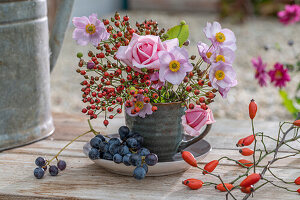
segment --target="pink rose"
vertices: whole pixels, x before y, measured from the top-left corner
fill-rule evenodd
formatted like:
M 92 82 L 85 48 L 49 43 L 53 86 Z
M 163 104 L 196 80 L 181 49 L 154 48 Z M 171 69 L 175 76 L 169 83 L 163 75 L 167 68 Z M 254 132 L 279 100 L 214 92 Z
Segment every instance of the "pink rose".
M 184 116 L 182 116 L 182 124 L 186 133 L 189 135 L 193 136 L 197 136 L 200 135 L 200 131 L 202 127 L 206 124 L 211 124 L 215 122 L 212 112 L 209 108 L 206 110 L 202 109 L 201 106 L 197 105 L 196 105 L 194 109 L 189 109 L 186 111 Z
M 137 70 L 144 68 L 153 69 L 159 69 L 160 65 L 158 55 L 158 51 L 165 51 L 179 45 L 178 39 L 177 38 L 170 40 L 166 40 L 165 42 L 161 42 L 159 36 L 147 35 L 141 36 L 134 33 L 132 38 L 128 46 L 120 46 L 116 54 L 116 57 L 127 65 L 134 68 L 134 69 L 138 68 Z

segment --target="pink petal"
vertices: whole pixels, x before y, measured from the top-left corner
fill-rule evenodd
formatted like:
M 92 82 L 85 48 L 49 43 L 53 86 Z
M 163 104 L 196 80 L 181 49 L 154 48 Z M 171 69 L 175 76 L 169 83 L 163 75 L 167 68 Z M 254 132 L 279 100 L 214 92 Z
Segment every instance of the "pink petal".
M 173 84 L 174 85 L 179 85 L 183 80 L 186 75 L 186 73 L 181 73 L 180 71 L 174 72 L 173 72 L 170 70 L 168 70 L 164 75 L 164 79 Z
M 178 38 L 173 38 L 175 39 L 167 40 L 162 43 L 166 50 L 168 50 L 168 51 L 172 49 L 176 46 L 179 46 L 179 43 Z
M 158 54 L 161 66 L 162 65 L 170 66 L 169 65 L 169 64 L 172 60 L 172 58 L 169 52 L 163 51 L 159 51 Z
M 87 24 L 88 26 L 89 22 L 89 21 L 87 17 L 85 16 L 81 17 L 73 17 L 72 21 L 74 25 L 76 28 L 85 29 L 86 27 Z
M 90 35 L 87 33 L 86 33 L 85 29 L 80 29 L 76 28 L 73 32 L 73 36 L 72 36 L 75 41 L 76 39 L 77 44 L 78 44 L 83 46 L 88 44 L 90 40 Z

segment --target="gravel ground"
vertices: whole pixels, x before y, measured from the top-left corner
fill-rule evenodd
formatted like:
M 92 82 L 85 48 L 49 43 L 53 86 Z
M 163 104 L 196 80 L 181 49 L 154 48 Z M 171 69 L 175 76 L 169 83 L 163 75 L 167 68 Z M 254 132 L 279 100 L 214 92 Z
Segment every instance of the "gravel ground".
M 234 66 L 237 73 L 238 85 L 229 92 L 227 99 L 223 99 L 218 95 L 211 107 L 214 113 L 215 118 L 244 119 L 248 119 L 248 103 L 253 98 L 258 102 L 259 110 L 257 117 L 262 120 L 282 120 L 291 119 L 291 115 L 285 110 L 281 104 L 281 100 L 278 94 L 278 89 L 272 87 L 260 88 L 254 78 L 254 72 L 250 61 L 252 57 L 262 55 L 262 58 L 269 63 L 268 67 L 271 68 L 276 61 L 293 61 L 293 51 L 287 44 L 288 39 L 293 39 L 295 43 L 294 48 L 300 51 L 300 38 L 299 36 L 300 24 L 284 27 L 276 19 L 262 18 L 249 19 L 245 24 L 233 24 L 229 22 L 221 22 L 222 27 L 227 27 L 233 30 L 236 35 L 237 43 L 236 59 Z M 51 80 L 52 88 L 52 108 L 53 112 L 75 113 L 79 114 L 83 106 L 81 100 L 80 83 L 82 79 L 75 71 L 78 60 L 75 54 L 80 51 L 86 53 L 91 46 L 84 47 L 78 46 L 72 39 L 72 34 L 73 28 L 69 28 L 56 66 L 52 74 Z M 188 49 L 191 54 L 198 55 L 195 44 L 199 41 L 207 42 L 202 31 L 207 21 L 211 22 L 217 19 L 217 16 L 212 14 L 180 13 L 150 12 L 143 12 L 131 11 L 127 13 L 132 19 L 140 21 L 144 20 L 144 17 L 150 18 L 159 22 L 159 26 L 167 28 L 177 24 L 183 19 L 190 25 L 190 39 L 191 43 Z M 300 78 L 300 77 L 292 77 L 292 81 L 289 84 L 287 89 L 292 95 Z M 272 47 L 277 42 L 281 44 L 282 50 L 280 53 L 272 49 L 266 52 L 263 47 L 265 45 Z

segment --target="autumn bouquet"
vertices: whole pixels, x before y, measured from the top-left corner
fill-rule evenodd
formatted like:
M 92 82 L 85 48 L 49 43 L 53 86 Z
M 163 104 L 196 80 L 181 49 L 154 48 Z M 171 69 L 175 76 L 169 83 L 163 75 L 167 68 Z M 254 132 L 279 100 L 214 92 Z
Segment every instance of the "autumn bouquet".
M 123 107 L 128 115 L 144 118 L 158 110 L 157 103 L 181 102 L 187 108 L 186 113 L 194 113 L 182 116 L 182 123 L 187 134 L 197 135 L 201 127 L 214 121 L 212 112 L 208 106 L 213 100 L 217 92 L 225 99 L 231 87 L 237 85 L 236 74 L 232 66 L 235 57 L 236 43 L 235 35 L 231 30 L 222 28 L 218 22 L 208 23 L 203 30 L 206 37 L 210 40 L 211 44 L 206 44 L 200 41 L 197 45 L 199 56 L 189 54 L 184 46 L 189 45 L 189 26 L 182 20 L 179 25 L 166 29 L 159 29 L 156 21 L 148 20 L 132 25 L 127 15 L 122 17 L 118 12 L 110 19 L 98 19 L 96 14 L 80 17 L 74 17 L 73 22 L 75 29 L 73 33 L 73 39 L 80 45 L 86 45 L 90 43 L 96 48 L 88 52 L 88 56 L 85 60 L 82 53 L 76 54 L 79 59 L 77 72 L 86 79 L 81 82 L 82 100 L 87 105 L 81 110 L 92 119 L 96 119 L 101 113 L 105 114 L 103 123 L 106 127 L 116 115 L 122 113 Z

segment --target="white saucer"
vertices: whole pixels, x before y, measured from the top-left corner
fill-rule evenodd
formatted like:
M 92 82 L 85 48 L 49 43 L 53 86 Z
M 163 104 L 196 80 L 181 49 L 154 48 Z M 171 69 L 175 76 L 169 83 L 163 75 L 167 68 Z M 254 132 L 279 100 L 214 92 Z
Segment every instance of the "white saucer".
M 191 166 L 186 163 L 182 158 L 180 153 L 178 153 L 173 157 L 173 161 L 167 162 L 158 162 L 156 165 L 152 166 L 148 166 L 148 172 L 146 176 L 160 176 L 174 174 L 178 173 L 183 172 L 189 169 Z M 118 164 L 113 162 L 113 161 L 101 159 L 96 159 L 98 160 L 91 160 L 94 162 L 99 166 L 107 170 L 108 171 L 118 174 L 130 176 L 134 175 L 133 174 L 133 170 L 136 168 L 133 166 L 127 166 L 122 163 Z M 211 145 L 206 141 L 202 139 L 202 140 L 199 141 L 193 144 L 185 149 L 183 150 L 189 151 L 193 154 L 198 162 L 205 158 L 207 154 L 212 150 Z M 88 152 L 91 147 L 89 143 L 89 142 L 83 146 L 83 150 L 84 154 L 88 157 Z

